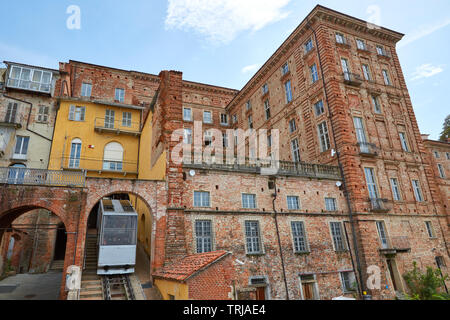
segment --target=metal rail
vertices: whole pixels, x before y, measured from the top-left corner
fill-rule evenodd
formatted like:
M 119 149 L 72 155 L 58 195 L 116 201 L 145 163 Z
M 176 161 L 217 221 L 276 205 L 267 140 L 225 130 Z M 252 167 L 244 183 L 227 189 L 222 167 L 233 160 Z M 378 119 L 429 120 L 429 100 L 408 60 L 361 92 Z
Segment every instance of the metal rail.
M 0 168 L 0 184 L 23 185 L 53 186 L 85 187 L 86 177 L 86 172 L 84 171 L 74 172 L 50 170 L 8 167 Z
M 104 300 L 135 300 L 135 296 L 132 287 L 129 275 L 108 275 L 102 277 L 103 289 Z

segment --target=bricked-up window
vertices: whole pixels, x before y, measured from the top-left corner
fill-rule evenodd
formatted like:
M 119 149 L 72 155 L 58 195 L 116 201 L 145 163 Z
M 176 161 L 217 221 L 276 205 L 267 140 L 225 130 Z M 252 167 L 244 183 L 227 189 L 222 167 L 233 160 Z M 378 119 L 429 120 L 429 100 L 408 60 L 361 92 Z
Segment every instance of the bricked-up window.
M 228 125 L 228 115 L 226 114 L 221 114 L 221 125 L 225 125 L 224 126 Z
M 115 91 L 115 100 L 119 101 L 120 102 L 124 102 L 125 90 L 120 88 L 116 88 Z
M 248 117 L 248 125 L 250 129 L 253 129 L 253 119 L 251 115 L 249 116 Z
M 269 91 L 267 83 L 263 85 L 262 88 L 262 93 L 264 96 L 267 92 L 268 94 L 268 89 Z
M 265 112 L 266 120 L 269 120 L 271 116 L 270 109 L 269 101 L 267 98 L 264 102 L 264 103 Z
M 389 243 L 386 230 L 384 221 L 376 221 L 376 224 L 378 233 L 382 248 L 385 249 L 389 248 Z
M 412 183 L 415 196 L 417 202 L 422 202 L 424 201 L 421 189 L 420 184 L 418 180 L 412 180 Z
M 354 272 L 350 272 L 352 271 L 348 272 L 341 272 L 340 275 L 341 279 L 342 287 L 344 293 L 348 293 L 356 291 L 356 280 Z
M 343 227 L 341 222 L 330 222 L 330 226 L 333 240 L 334 246 L 335 251 L 339 252 L 340 251 L 346 251 L 347 247 L 345 241 L 345 237 L 343 231 Z
M 16 103 L 10 102 L 9 104 L 8 102 L 7 113 L 6 111 L 5 122 L 8 123 L 15 123 L 16 119 L 16 116 L 18 107 L 18 103 Z
M 256 209 L 256 195 L 254 194 L 242 194 L 242 207 L 245 209 Z
M 390 179 L 393 196 L 393 199 L 396 201 L 401 201 L 401 195 L 397 178 L 392 178 Z
M 105 122 L 104 124 L 105 128 L 109 128 L 113 129 L 115 126 L 115 112 L 116 111 L 107 109 L 106 111 L 105 109 Z
M 376 96 L 373 95 L 371 96 L 374 109 L 374 112 L 378 114 L 381 114 L 382 113 L 381 106 L 379 102 L 379 98 Z
M 305 52 L 306 53 L 310 52 L 313 48 L 313 43 L 312 39 L 310 39 L 304 44 Z
M 340 33 L 336 33 L 336 42 L 340 44 L 344 44 L 346 43 L 344 35 Z
M 314 106 L 316 116 L 319 116 L 325 112 L 324 105 L 322 100 L 321 100 L 317 102 Z
M 252 108 L 250 100 L 246 102 L 246 109 L 247 111 L 251 109 Z
M 192 144 L 192 130 L 188 128 L 186 128 L 184 129 L 183 142 L 185 144 Z
M 197 253 L 201 253 L 210 252 L 212 251 L 212 225 L 210 220 L 196 220 L 195 223 L 196 245 Z
M 82 83 L 81 92 L 81 96 L 84 97 L 91 97 L 92 91 L 92 84 L 88 83 Z
M 80 166 L 81 149 L 82 145 L 82 141 L 79 139 L 73 139 L 71 143 L 71 150 L 68 167 L 71 168 L 79 168 Z
M 304 224 L 302 221 L 292 221 L 291 224 L 293 238 L 294 246 L 295 253 L 304 253 L 309 251 L 306 235 Z
M 286 99 L 286 103 L 290 103 L 293 99 L 292 94 L 291 82 L 290 80 L 286 82 L 284 86 L 285 86 Z
M 194 191 L 194 207 L 210 207 L 210 193 L 208 192 L 198 191 Z
M 337 205 L 336 200 L 335 198 L 331 198 L 327 197 L 326 199 L 325 197 L 325 205 L 326 211 L 330 212 L 334 212 L 337 211 Z
M 384 80 L 385 85 L 389 85 L 390 87 L 391 83 L 388 71 L 384 69 L 383 68 L 382 72 Z
M 399 132 L 399 135 L 402 148 L 405 152 L 409 152 L 408 141 L 407 143 L 406 133 L 404 132 Z
M 260 231 L 259 222 L 257 221 L 245 221 L 245 230 L 246 240 L 247 254 L 261 254 L 262 252 L 261 244 Z
M 291 119 L 289 122 L 289 129 L 290 133 L 294 133 L 297 130 L 296 123 L 295 119 Z
M 427 221 L 425 222 L 427 230 L 427 231 L 429 238 L 434 238 L 436 237 L 434 231 L 432 224 L 432 222 L 431 221 Z
M 297 138 L 291 141 L 291 142 L 292 160 L 295 162 L 300 162 L 301 158 L 300 157 L 300 153 L 298 140 Z
M 69 111 L 69 120 L 74 121 L 84 121 L 85 119 L 85 117 L 86 107 L 82 106 L 77 106 L 71 105 Z
M 48 122 L 49 108 L 48 106 L 39 106 L 38 109 L 37 122 L 46 123 Z
M 364 40 L 358 39 L 356 39 L 357 47 L 358 49 L 363 50 L 368 50 L 365 48 L 367 48 Z
M 299 197 L 297 196 L 287 196 L 287 201 L 288 209 L 291 210 L 299 210 L 300 208 Z
M 320 139 L 321 152 L 324 152 L 330 149 L 331 145 L 330 146 L 330 141 L 328 133 L 328 130 L 326 122 L 323 122 L 318 125 L 319 141 Z
M 438 165 L 438 170 L 439 172 L 440 178 L 444 178 L 443 179 L 447 176 L 445 176 L 445 171 L 443 166 L 441 165 L 443 164 L 438 164 L 437 167 Z
M 282 66 L 282 74 L 283 76 L 287 74 L 289 71 L 289 66 L 287 62 Z
M 211 124 L 212 122 L 212 113 L 209 111 L 204 111 L 203 114 L 203 122 L 207 124 Z
M 13 158 L 16 159 L 26 159 L 30 137 L 21 136 L 17 136 L 16 139 L 16 143 L 15 145 Z
M 364 168 L 365 175 L 370 199 L 377 199 L 379 198 L 378 193 L 378 188 L 376 182 L 375 173 L 373 168 Z
M 132 123 L 132 116 L 131 112 L 123 112 L 122 117 L 122 126 L 127 127 L 131 127 Z
M 183 120 L 186 121 L 192 121 L 192 110 L 189 108 L 183 108 Z
M 367 64 L 363 64 L 362 67 L 363 68 L 363 72 L 365 80 L 370 81 L 371 81 L 371 77 L 370 70 L 369 66 Z
M 317 67 L 317 66 L 318 65 L 314 64 L 310 67 L 311 79 L 312 79 L 312 83 L 314 83 L 319 80 L 318 72 Z

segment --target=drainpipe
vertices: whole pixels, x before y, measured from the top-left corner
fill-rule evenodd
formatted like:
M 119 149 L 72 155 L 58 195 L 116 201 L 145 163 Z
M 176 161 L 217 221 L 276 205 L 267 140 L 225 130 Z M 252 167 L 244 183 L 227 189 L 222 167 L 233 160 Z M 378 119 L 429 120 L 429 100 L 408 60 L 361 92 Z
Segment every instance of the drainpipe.
M 289 297 L 288 287 L 286 277 L 285 267 L 282 249 L 280 237 L 278 224 L 277 217 L 277 213 L 275 205 L 275 202 L 277 198 L 277 188 L 275 179 L 273 180 L 275 191 L 272 195 L 273 197 L 272 203 L 273 205 L 273 215 L 272 215 L 274 219 L 277 236 L 278 243 L 279 247 L 281 263 L 282 267 L 284 284 L 285 284 L 286 298 L 286 300 L 290 300 Z
M 332 115 L 329 105 L 329 99 L 325 81 L 324 74 L 320 52 L 315 29 L 311 25 L 308 18 L 307 28 L 311 29 L 313 33 L 318 57 L 320 66 L 325 97 L 328 110 L 331 127 L 332 134 L 335 145 L 339 169 L 342 177 L 343 183 L 343 191 L 345 195 L 348 208 L 352 235 L 353 244 L 355 252 L 356 264 L 359 277 L 359 284 L 362 292 L 366 291 L 363 280 L 362 275 L 361 264 L 359 256 L 358 243 L 357 245 L 356 232 L 354 222 L 353 214 L 351 206 L 351 202 L 348 190 L 343 168 L 340 157 L 340 153 L 338 150 L 336 141 Z

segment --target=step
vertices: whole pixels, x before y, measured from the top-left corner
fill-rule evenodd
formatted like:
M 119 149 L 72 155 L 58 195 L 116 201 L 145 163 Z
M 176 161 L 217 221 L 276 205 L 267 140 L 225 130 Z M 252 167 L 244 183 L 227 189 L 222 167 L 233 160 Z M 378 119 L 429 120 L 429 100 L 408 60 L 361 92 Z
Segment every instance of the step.
M 101 291 L 94 291 L 92 292 L 80 292 L 80 299 L 88 297 L 97 297 L 101 299 L 103 298 L 103 292 Z
M 98 286 L 88 287 L 83 287 L 81 288 L 81 292 L 87 293 L 87 292 L 91 293 L 94 292 L 99 293 L 97 292 L 102 292 L 103 290 L 103 289 L 101 285 L 100 286 L 96 285 Z
M 79 301 L 80 300 L 103 300 L 103 296 L 94 296 L 90 297 L 80 297 Z

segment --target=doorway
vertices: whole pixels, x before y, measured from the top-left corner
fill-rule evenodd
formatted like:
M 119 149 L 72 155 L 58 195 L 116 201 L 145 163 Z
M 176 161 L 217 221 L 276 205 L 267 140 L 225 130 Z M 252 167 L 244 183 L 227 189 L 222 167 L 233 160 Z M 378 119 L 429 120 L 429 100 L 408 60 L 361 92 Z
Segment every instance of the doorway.
M 66 247 L 67 239 L 66 229 L 62 223 L 60 223 L 57 228 L 57 231 L 55 244 L 54 259 L 52 260 L 64 260 L 65 256 Z

